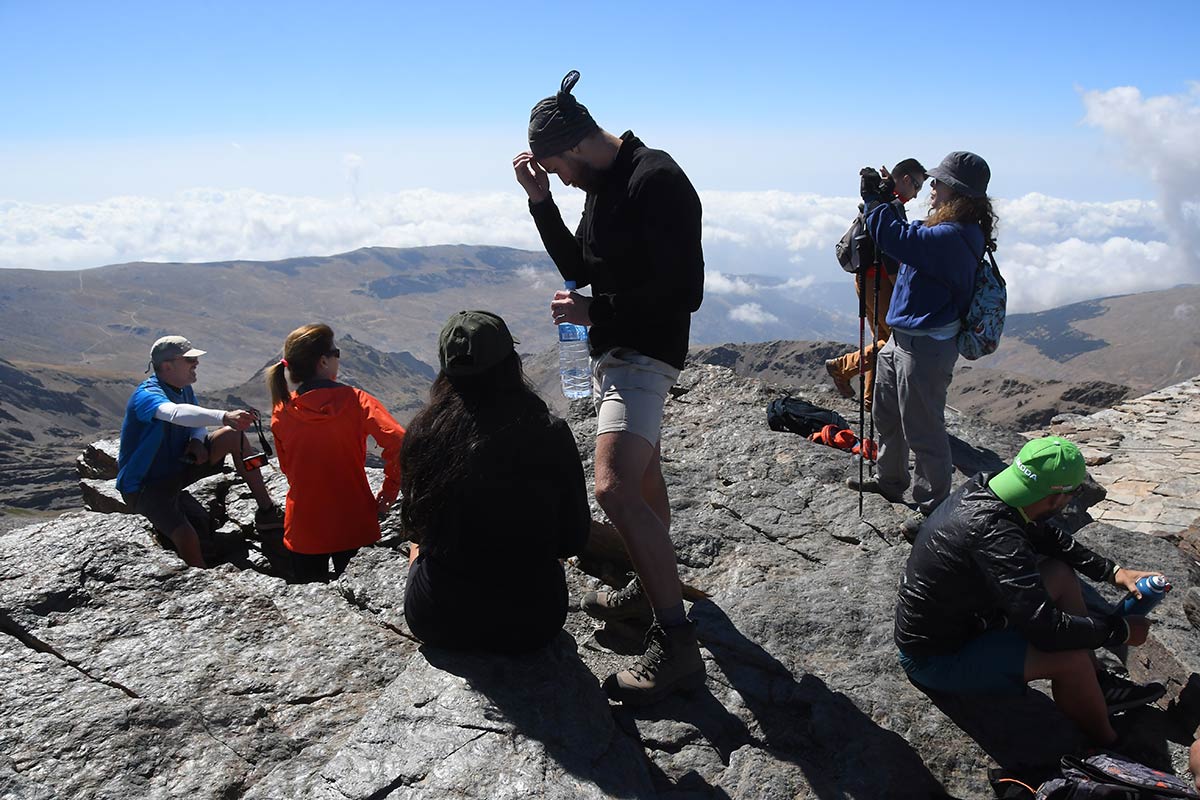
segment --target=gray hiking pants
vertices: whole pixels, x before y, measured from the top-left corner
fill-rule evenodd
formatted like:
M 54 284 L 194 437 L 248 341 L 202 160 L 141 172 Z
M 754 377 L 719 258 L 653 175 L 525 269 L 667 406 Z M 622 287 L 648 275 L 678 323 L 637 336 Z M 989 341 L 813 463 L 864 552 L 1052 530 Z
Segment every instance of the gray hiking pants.
M 949 495 L 953 468 L 944 415 L 947 392 L 958 353 L 955 340 L 936 340 L 927 336 L 913 336 L 893 329 L 891 338 L 877 355 L 874 401 L 872 412 L 878 440 L 878 483 L 885 494 L 899 498 L 910 485 L 908 466 L 910 448 L 915 458 L 912 496 L 924 514 L 928 514 Z

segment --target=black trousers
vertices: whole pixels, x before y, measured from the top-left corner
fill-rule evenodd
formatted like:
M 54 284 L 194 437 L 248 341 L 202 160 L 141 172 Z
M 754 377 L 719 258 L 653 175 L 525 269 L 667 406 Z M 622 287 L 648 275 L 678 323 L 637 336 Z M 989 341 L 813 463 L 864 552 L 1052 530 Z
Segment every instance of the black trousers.
M 498 653 L 518 653 L 538 649 L 553 640 L 561 630 L 567 615 L 568 596 L 563 568 L 557 559 L 543 559 L 541 563 L 521 565 L 519 572 L 499 568 L 490 574 L 472 578 L 457 572 L 422 553 L 410 568 L 405 595 L 404 613 L 410 629 L 421 641 L 435 646 L 458 650 L 479 650 Z M 497 580 L 496 575 L 507 575 L 503 581 Z
M 327 582 L 340 576 L 345 570 L 349 562 L 359 549 L 354 549 L 327 554 L 305 554 L 290 552 L 295 583 L 302 583 Z M 332 571 L 329 569 L 332 561 Z

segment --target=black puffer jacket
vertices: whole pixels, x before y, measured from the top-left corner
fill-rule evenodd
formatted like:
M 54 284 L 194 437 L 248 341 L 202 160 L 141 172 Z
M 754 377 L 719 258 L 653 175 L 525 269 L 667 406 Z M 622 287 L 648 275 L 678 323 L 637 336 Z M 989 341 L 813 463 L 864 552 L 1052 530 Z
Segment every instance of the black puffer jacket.
M 1041 556 L 1057 558 L 1096 582 L 1109 580 L 1116 565 L 1075 541 L 1070 534 L 1043 523 L 1025 522 L 1020 511 L 1007 505 L 986 487 L 992 476 L 980 474 L 969 480 L 942 503 L 919 531 L 900 583 L 895 622 L 895 640 L 900 649 L 912 656 L 952 652 L 983 631 L 1010 627 L 1020 631 L 1034 647 L 1047 651 L 1086 649 L 1125 642 L 1128 628 L 1120 617 L 1097 618 L 1067 614 L 1057 608 L 1045 590 L 1037 567 Z

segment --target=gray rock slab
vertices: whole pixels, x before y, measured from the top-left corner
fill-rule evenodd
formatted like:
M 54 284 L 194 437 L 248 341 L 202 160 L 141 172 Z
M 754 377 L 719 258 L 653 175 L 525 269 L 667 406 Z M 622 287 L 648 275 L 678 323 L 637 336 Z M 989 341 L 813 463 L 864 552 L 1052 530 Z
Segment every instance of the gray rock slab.
M 305 784 L 276 785 L 270 776 L 246 796 L 252 798 L 370 798 L 458 797 L 497 800 L 538 797 L 567 799 L 653 796 L 654 790 L 641 750 L 616 728 L 603 693 L 576 653 L 573 641 L 566 635 L 540 653 L 519 657 L 501 658 L 423 649 L 379 698 L 335 755 Z

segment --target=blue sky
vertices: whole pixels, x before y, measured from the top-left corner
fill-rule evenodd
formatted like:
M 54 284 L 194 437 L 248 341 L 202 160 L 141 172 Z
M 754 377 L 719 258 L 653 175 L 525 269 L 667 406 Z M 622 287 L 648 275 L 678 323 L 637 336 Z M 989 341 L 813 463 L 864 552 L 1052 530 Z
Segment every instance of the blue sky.
M 11 183 L 0 196 L 64 201 L 146 190 L 148 176 L 133 168 L 128 179 L 87 166 L 87 160 L 110 152 L 119 163 L 138 150 L 158 164 L 164 150 L 193 155 L 194 173 L 180 167 L 154 168 L 167 192 L 189 179 L 239 170 L 265 190 L 304 191 L 304 169 L 312 169 L 309 191 L 328 192 L 339 182 L 316 164 L 268 167 L 239 165 L 234 143 L 303 154 L 310 148 L 385 150 L 390 142 L 422 153 L 391 153 L 392 160 L 420 162 L 406 184 L 402 168 L 384 170 L 391 187 L 499 188 L 509 177 L 470 152 L 507 152 L 520 145 L 528 108 L 572 66 L 584 74 L 577 93 L 607 127 L 653 132 L 667 149 L 685 148 L 698 182 L 715 189 L 836 190 L 830 165 L 897 158 L 893 142 L 933 153 L 959 147 L 1005 154 L 1025 147 L 1028 162 L 1052 167 L 1048 176 L 1021 169 L 1021 187 L 997 170 L 998 189 L 1043 191 L 1069 197 L 1150 196 L 1150 187 L 1135 176 L 1110 186 L 1086 169 L 1072 177 L 1060 159 L 1073 151 L 1089 158 L 1103 150 L 1098 133 L 1082 127 L 1079 90 L 1131 85 L 1150 95 L 1178 92 L 1199 75 L 1194 48 L 1200 5 L 1194 2 L 1129 3 L 872 4 L 749 3 L 309 3 L 17 2 L 0 0 L 0 144 Z M 65 162 L 77 182 L 31 173 L 51 163 L 50 151 Z
M 321 255 L 362 247 L 462 243 L 539 247 L 511 172 L 511 157 L 524 148 L 529 108 L 575 67 L 583 73 L 575 94 L 615 134 L 631 127 L 650 145 L 665 148 L 685 167 L 705 202 L 705 246 L 710 273 L 774 275 L 805 282 L 843 279 L 829 253 L 854 210 L 858 168 L 915 156 L 931 167 L 949 150 L 972 149 L 990 162 L 1016 308 L 1024 310 L 1113 293 L 1200 282 L 1200 61 L 1194 51 L 1200 4 L 1192 0 L 1145 3 L 703 3 L 133 2 L 0 2 L 0 267 L 75 269 L 136 260 L 193 261 Z M 555 194 L 570 215 L 582 200 L 578 193 L 559 188 Z

